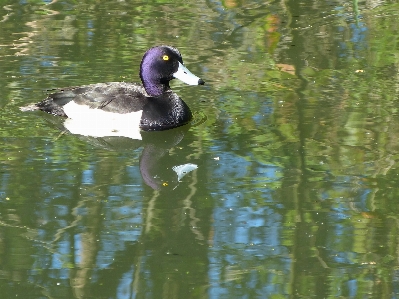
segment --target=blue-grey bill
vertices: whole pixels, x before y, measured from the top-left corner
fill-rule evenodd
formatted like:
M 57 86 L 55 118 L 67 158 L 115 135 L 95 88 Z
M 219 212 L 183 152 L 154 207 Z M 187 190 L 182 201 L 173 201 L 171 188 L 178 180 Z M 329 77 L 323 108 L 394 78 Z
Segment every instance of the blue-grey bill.
M 200 85 L 204 84 L 204 81 L 190 72 L 184 65 L 179 62 L 179 67 L 177 71 L 173 74 L 173 77 L 176 78 L 189 85 Z

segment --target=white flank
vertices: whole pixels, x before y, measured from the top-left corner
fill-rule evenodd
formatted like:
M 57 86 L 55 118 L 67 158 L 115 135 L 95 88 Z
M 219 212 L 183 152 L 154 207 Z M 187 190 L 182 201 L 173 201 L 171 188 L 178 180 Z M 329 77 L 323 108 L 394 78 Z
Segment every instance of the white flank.
M 93 109 L 88 107 L 88 106 L 76 104 L 75 102 L 71 101 L 63 107 L 68 119 L 65 120 L 64 125 L 72 134 L 77 134 L 87 136 L 99 137 L 114 136 L 119 136 L 142 140 L 139 127 L 142 114 L 142 110 L 124 114 L 108 112 L 100 109 Z

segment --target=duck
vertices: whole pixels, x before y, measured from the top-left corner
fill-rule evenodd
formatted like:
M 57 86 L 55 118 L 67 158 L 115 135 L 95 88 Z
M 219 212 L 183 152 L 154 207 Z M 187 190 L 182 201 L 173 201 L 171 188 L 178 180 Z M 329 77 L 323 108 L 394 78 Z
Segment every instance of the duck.
M 58 116 L 66 118 L 64 125 L 67 130 L 74 134 L 97 137 L 114 136 L 123 136 L 135 139 L 141 139 L 140 131 L 158 131 L 167 130 L 187 124 L 192 120 L 193 114 L 188 106 L 170 87 L 169 82 L 174 79 L 178 79 L 189 85 L 204 85 L 205 81 L 190 72 L 184 64 L 181 54 L 177 48 L 165 45 L 151 47 L 145 52 L 140 65 L 140 76 L 142 84 L 126 82 L 116 82 L 98 83 L 74 87 L 61 88 L 50 94 L 41 102 L 25 107 L 24 111 L 29 110 L 40 110 Z

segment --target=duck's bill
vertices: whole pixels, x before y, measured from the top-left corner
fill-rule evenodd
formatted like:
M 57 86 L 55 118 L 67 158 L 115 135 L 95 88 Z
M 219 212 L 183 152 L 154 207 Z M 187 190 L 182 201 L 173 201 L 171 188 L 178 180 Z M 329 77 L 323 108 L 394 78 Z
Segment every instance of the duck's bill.
M 189 85 L 204 85 L 205 83 L 204 81 L 190 72 L 184 65 L 179 62 L 178 61 L 179 65 L 178 69 L 173 75 L 173 77 L 176 78 Z

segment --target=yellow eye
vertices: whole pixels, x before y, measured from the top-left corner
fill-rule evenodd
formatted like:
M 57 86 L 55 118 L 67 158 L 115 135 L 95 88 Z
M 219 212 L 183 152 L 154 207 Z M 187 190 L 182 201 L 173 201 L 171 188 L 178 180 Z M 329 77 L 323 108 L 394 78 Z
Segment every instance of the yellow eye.
M 167 55 L 163 55 L 162 58 L 164 61 L 168 61 L 169 60 L 169 56 Z

